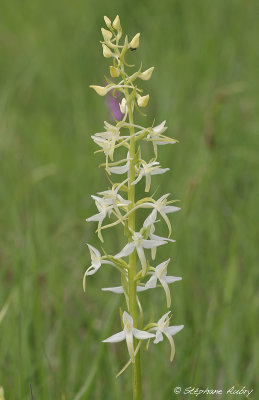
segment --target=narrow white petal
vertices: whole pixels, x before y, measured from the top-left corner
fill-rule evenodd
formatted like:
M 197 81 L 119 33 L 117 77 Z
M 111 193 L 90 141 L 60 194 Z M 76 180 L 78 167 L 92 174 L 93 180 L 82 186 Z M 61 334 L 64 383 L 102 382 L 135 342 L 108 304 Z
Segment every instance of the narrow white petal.
M 87 244 L 88 247 L 90 252 L 91 258 L 96 257 L 101 258 L 101 254 L 100 253 L 96 248 L 89 244 Z
M 133 342 L 133 336 L 132 332 L 126 332 L 126 340 L 129 353 L 132 363 L 136 362 L 135 361 L 134 347 Z
M 160 279 L 161 285 L 162 285 L 166 295 L 167 305 L 168 309 L 170 307 L 171 303 L 171 297 L 169 288 L 167 283 L 164 279 L 160 278 L 159 281 Z
M 133 328 L 132 333 L 133 331 L 133 334 L 137 339 L 142 340 L 148 339 L 156 336 L 152 333 L 151 333 Z
M 124 310 L 123 315 L 122 317 L 124 326 L 127 325 L 130 327 L 128 328 L 132 330 L 133 326 L 133 319 L 130 314 L 125 311 Z
M 120 342 L 124 340 L 125 340 L 126 336 L 125 331 L 120 331 L 122 332 L 117 333 L 102 341 L 103 342 L 109 342 L 111 343 Z
M 144 174 L 143 170 L 141 170 L 138 176 L 132 183 L 132 185 L 134 185 L 138 183 L 142 178 Z
M 132 243 L 128 243 L 121 251 L 122 252 L 120 252 L 114 256 L 114 258 L 118 258 L 125 257 L 131 254 L 134 250 L 135 246 L 134 242 L 130 242 Z
M 148 288 L 155 288 L 157 283 L 157 278 L 155 274 L 146 282 L 145 287 Z
M 147 249 L 150 249 L 167 243 L 167 241 L 163 240 L 145 240 L 145 238 L 142 242 L 142 246 Z
M 169 311 L 161 317 L 158 322 L 158 325 L 163 325 L 165 321 L 168 317 L 171 312 L 172 311 Z
M 106 216 L 106 212 L 100 212 L 100 213 L 93 215 L 93 216 L 86 219 L 87 222 L 94 221 L 103 221 Z
M 150 239 L 159 241 L 163 240 L 169 242 L 176 242 L 176 241 L 172 239 L 166 238 L 156 235 L 152 233 L 149 235 Z
M 123 166 L 119 167 L 110 167 L 109 169 L 111 173 L 118 174 L 123 174 L 127 172 L 128 172 L 129 168 L 129 164 L 128 163 Z
M 170 343 L 171 348 L 170 361 L 172 362 L 174 358 L 175 352 L 175 346 L 174 341 L 171 335 L 169 334 L 165 331 L 165 335 L 166 335 Z
M 86 271 L 85 274 L 88 275 L 92 275 L 96 273 L 101 266 L 101 263 L 100 263 L 97 265 L 92 264 Z
M 150 226 L 150 225 L 154 224 L 154 223 L 156 220 L 157 215 L 157 211 L 158 210 L 154 209 L 153 210 L 149 216 L 148 216 L 144 222 L 143 226 L 146 227 Z
M 156 133 L 160 134 L 164 132 L 167 128 L 166 126 L 165 128 L 165 125 L 166 121 L 163 121 L 162 123 L 153 128 L 153 131 Z
M 149 192 L 151 184 L 151 175 L 152 174 L 148 173 L 146 175 L 146 181 L 145 192 Z
M 166 281 L 166 282 L 170 284 L 171 283 L 182 280 L 182 277 L 169 276 L 165 276 L 164 278 Z
M 166 223 L 168 227 L 169 232 L 169 236 L 171 236 L 172 230 L 170 221 L 166 214 L 164 212 L 160 211 L 161 216 L 162 216 Z
M 181 331 L 184 327 L 184 325 L 180 325 L 176 326 L 170 326 L 165 329 L 165 333 L 166 331 L 170 336 L 171 334 L 171 336 L 176 334 Z
M 121 286 L 117 286 L 119 287 L 114 287 L 102 288 L 102 291 L 109 291 L 115 293 L 121 294 L 124 293 L 123 287 Z
M 156 168 L 155 170 L 151 172 L 151 175 L 163 174 L 171 169 L 169 168 L 163 168 L 165 169 L 161 168 Z
M 165 214 L 169 213 L 173 213 L 178 211 L 182 209 L 181 208 L 174 206 L 166 206 L 164 207 L 163 208 L 163 212 L 167 213 Z
M 145 274 L 147 266 L 147 264 L 144 251 L 142 246 L 136 246 L 137 253 L 139 257 L 141 264 L 143 272 L 143 274 Z
M 144 286 L 137 286 L 136 289 L 137 292 L 142 292 L 147 290 L 150 289 Z

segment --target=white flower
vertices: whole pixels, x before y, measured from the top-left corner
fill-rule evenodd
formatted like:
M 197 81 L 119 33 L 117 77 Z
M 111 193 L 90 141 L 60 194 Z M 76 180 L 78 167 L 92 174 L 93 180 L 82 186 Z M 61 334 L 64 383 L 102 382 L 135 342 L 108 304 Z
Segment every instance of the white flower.
M 112 343 L 119 342 L 126 340 L 127 345 L 129 353 L 132 363 L 134 363 L 135 362 L 135 358 L 133 340 L 133 336 L 139 340 L 143 340 L 151 338 L 155 336 L 154 334 L 144 331 L 139 330 L 133 327 L 133 319 L 125 310 L 122 317 L 124 327 L 123 331 L 113 335 L 106 339 L 102 341 L 104 342 L 108 342 Z
M 152 240 L 164 240 L 168 242 L 175 242 L 175 240 L 169 238 L 165 238 L 154 234 L 155 230 L 155 225 L 153 224 L 149 225 L 148 225 L 150 230 L 149 233 L 149 238 Z M 154 260 L 156 256 L 156 248 L 152 248 L 154 249 L 151 249 L 151 254 L 152 260 Z M 144 226 L 145 228 L 146 221 L 147 221 L 149 217 L 145 220 L 143 227 Z
M 155 288 L 158 280 L 161 284 L 165 292 L 167 301 L 167 307 L 170 307 L 171 303 L 171 298 L 169 289 L 168 284 L 172 283 L 176 281 L 182 280 L 182 278 L 180 277 L 171 276 L 167 276 L 167 268 L 170 261 L 170 259 L 168 259 L 168 260 L 160 264 L 155 268 L 154 272 L 151 272 L 152 275 L 150 279 L 146 282 L 145 286 L 147 289 L 150 288 Z
M 96 248 L 89 244 L 87 244 L 87 245 L 89 249 L 91 258 L 91 262 L 92 262 L 90 266 L 86 271 L 83 278 L 83 288 L 85 292 L 85 284 L 86 276 L 95 274 L 101 266 L 103 264 L 107 264 L 114 265 L 113 263 L 107 260 L 103 259 L 100 253 Z
M 112 188 L 112 189 L 101 192 L 98 192 L 99 195 L 102 195 L 104 200 L 110 201 L 110 204 L 112 204 L 114 209 L 119 217 L 120 218 L 122 219 L 122 217 L 118 207 L 127 207 L 131 202 L 131 201 L 123 199 L 121 195 L 118 193 L 121 187 L 126 183 L 128 179 L 126 179 L 116 187 L 115 184 Z
M 167 243 L 167 241 L 165 240 L 148 240 L 144 238 L 140 232 L 135 232 L 132 236 L 132 242 L 128 243 L 118 254 L 113 257 L 116 258 L 120 258 L 128 256 L 136 249 L 140 262 L 141 262 L 142 270 L 143 275 L 145 275 L 147 267 L 146 256 L 145 258 L 144 248 L 147 249 L 151 249 Z
M 169 193 L 162 196 L 156 201 L 153 203 L 144 203 L 143 202 L 142 207 L 149 206 L 154 208 L 150 215 L 148 217 L 145 222 L 146 226 L 148 225 L 152 225 L 156 220 L 157 216 L 157 212 L 159 212 L 162 217 L 165 221 L 168 227 L 169 232 L 169 236 L 171 235 L 171 231 L 172 231 L 170 220 L 168 219 L 167 214 L 179 211 L 181 209 L 178 207 L 169 205 L 167 204 L 171 204 L 171 200 L 169 203 L 166 198 L 170 195 Z
M 156 344 L 162 341 L 163 341 L 163 334 L 165 334 L 169 341 L 171 346 L 171 351 L 170 360 L 172 363 L 174 356 L 175 352 L 175 348 L 174 341 L 172 336 L 179 332 L 180 331 L 184 328 L 184 325 L 173 326 L 169 326 L 170 316 L 169 317 L 170 311 L 165 314 L 162 317 L 157 323 L 157 327 L 151 328 L 151 330 L 155 330 L 156 332 L 156 337 L 154 341 L 155 345 Z
M 154 161 L 147 163 L 144 161 L 141 162 L 142 166 L 142 167 L 139 168 L 139 174 L 137 178 L 132 182 L 132 186 L 138 183 L 142 178 L 144 175 L 146 178 L 146 183 L 145 192 L 147 192 L 150 190 L 151 182 L 151 176 L 154 175 L 162 174 L 168 171 L 170 169 L 168 168 L 161 168 L 161 167 L 159 163 L 160 162 Z
M 147 136 L 146 140 L 154 142 L 153 143 L 154 150 L 156 157 L 157 155 L 157 145 L 160 145 L 173 144 L 177 142 L 176 140 L 168 137 L 162 134 L 168 129 L 165 126 L 166 121 L 163 121 L 162 123 L 152 128 L 149 128 L 149 133 Z
M 99 239 L 103 242 L 103 237 L 102 239 L 101 231 L 102 223 L 106 216 L 110 217 L 113 207 L 112 203 L 110 199 L 103 199 L 97 196 L 92 195 L 91 197 L 95 200 L 95 203 L 99 213 L 94 215 L 93 216 L 86 219 L 87 222 L 94 221 L 98 221 L 98 228 L 97 230 Z

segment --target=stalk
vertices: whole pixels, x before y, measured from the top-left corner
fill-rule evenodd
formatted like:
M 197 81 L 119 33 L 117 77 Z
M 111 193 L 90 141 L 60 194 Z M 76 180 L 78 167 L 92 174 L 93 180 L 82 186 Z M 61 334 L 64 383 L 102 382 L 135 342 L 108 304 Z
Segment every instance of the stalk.
M 131 201 L 129 208 L 129 212 L 135 205 L 135 186 L 131 184 L 135 179 L 135 150 L 134 121 L 132 107 L 132 102 L 129 97 L 128 89 L 125 87 L 125 97 L 127 102 L 128 112 L 129 121 L 130 125 L 129 129 L 130 133 L 130 165 L 129 170 L 128 193 L 128 200 Z M 136 283 L 135 279 L 136 271 L 136 249 L 129 257 L 129 311 L 134 321 L 134 325 L 136 328 L 138 323 L 137 318 L 137 306 Z M 135 357 L 135 362 L 132 366 L 133 392 L 133 400 L 142 400 L 141 368 L 140 361 L 140 350 Z M 135 210 L 128 216 L 128 227 L 134 231 L 135 231 Z M 130 231 L 128 236 L 129 242 L 132 240 L 131 236 Z M 134 339 L 134 348 L 137 343 L 136 339 Z
M 142 400 L 140 349 L 142 341 L 154 339 L 153 343 L 156 344 L 165 338 L 169 340 L 171 348 L 170 360 L 173 361 L 175 351 L 174 342 L 172 336 L 183 329 L 183 325 L 169 326 L 170 317 L 170 310 L 156 321 L 151 317 L 149 324 L 142 328 L 142 322 L 138 324 L 138 301 L 137 292 L 156 288 L 160 283 L 164 289 L 167 307 L 171 306 L 171 299 L 168 285 L 182 278 L 167 275 L 167 268 L 170 260 L 163 261 L 155 267 L 153 257 L 151 267 L 149 261 L 151 248 L 151 254 L 156 256 L 156 248 L 162 245 L 168 244 L 172 229 L 167 214 L 175 212 L 180 208 L 170 205 L 173 201 L 167 199 L 169 194 L 164 195 L 156 200 L 146 196 L 136 202 L 135 195 L 135 186 L 143 177 L 146 181 L 145 191 L 151 190 L 151 176 L 164 174 L 170 168 L 162 168 L 157 160 L 157 146 L 161 144 L 171 144 L 177 141 L 162 134 L 166 131 L 165 121 L 155 127 L 144 128 L 134 124 L 133 110 L 136 103 L 139 108 L 146 107 L 149 101 L 149 95 L 140 95 L 143 91 L 133 83 L 136 79 L 150 80 L 154 67 L 149 68 L 142 72 L 141 68 L 135 73 L 128 75 L 127 68 L 134 67 L 125 61 L 125 53 L 130 50 L 136 50 L 139 46 L 140 33 L 136 34 L 130 42 L 126 34 L 123 47 L 119 43 L 123 35 L 118 14 L 112 23 L 108 17 L 104 17 L 106 28 L 101 29 L 104 40 L 102 44 L 104 58 L 111 58 L 110 72 L 111 78 L 120 78 L 117 84 L 107 78 L 108 86 L 91 85 L 98 95 L 105 96 L 112 90 L 117 90 L 124 95 L 120 103 L 120 109 L 124 116 L 121 122 L 117 121 L 115 125 L 105 122 L 105 132 L 96 133 L 92 138 L 101 147 L 106 159 L 105 165 L 107 173 L 120 175 L 127 174 L 128 179 L 123 178 L 121 183 L 115 182 L 110 190 L 98 192 L 98 196 L 92 196 L 95 200 L 99 212 L 86 220 L 88 221 L 98 221 L 98 237 L 102 242 L 101 229 L 110 228 L 121 223 L 128 241 L 121 251 L 113 256 L 106 254 L 102 256 L 96 248 L 88 244 L 92 263 L 86 270 L 83 280 L 84 289 L 86 277 L 98 271 L 102 264 L 109 264 L 120 271 L 122 285 L 102 289 L 115 293 L 124 293 L 127 306 L 121 316 L 123 330 L 103 340 L 111 343 L 120 342 L 126 340 L 130 359 L 117 375 L 117 378 L 132 364 L 132 372 L 133 400 Z M 141 158 L 141 141 L 145 139 L 153 144 L 155 158 L 151 158 L 149 163 Z M 136 210 L 142 208 L 151 209 L 140 230 L 136 232 L 135 222 Z M 159 215 L 164 220 L 168 228 L 169 237 L 161 237 L 154 234 Z M 128 153 L 130 157 L 124 155 L 122 160 L 113 159 L 116 148 L 123 146 Z M 103 220 L 112 215 L 116 217 L 116 221 L 103 225 Z M 123 191 L 128 180 L 127 200 L 118 192 Z M 126 136 L 120 136 L 121 128 L 128 128 L 130 133 Z M 128 263 L 123 260 L 124 256 L 129 259 Z M 136 141 L 140 149 L 136 151 Z

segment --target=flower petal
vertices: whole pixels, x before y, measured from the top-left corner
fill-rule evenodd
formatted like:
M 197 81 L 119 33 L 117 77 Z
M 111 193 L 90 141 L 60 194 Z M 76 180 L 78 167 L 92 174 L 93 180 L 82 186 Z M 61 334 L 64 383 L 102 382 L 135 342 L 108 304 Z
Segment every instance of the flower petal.
M 121 294 L 124 293 L 123 287 L 121 286 L 117 286 L 119 287 L 113 287 L 103 288 L 100 290 L 105 291 L 109 291 L 115 293 Z
M 162 333 L 158 328 L 156 332 L 156 337 L 154 341 L 154 344 L 156 344 L 162 341 L 163 341 L 163 335 Z
M 138 246 L 137 244 L 136 249 L 137 253 L 141 263 L 143 275 L 145 274 L 147 266 L 147 264 L 144 251 L 142 246 Z
M 121 251 L 122 252 L 120 252 L 114 256 L 115 259 L 120 258 L 125 257 L 131 254 L 134 250 L 135 246 L 134 242 L 130 242 L 132 243 L 128 243 Z
M 165 214 L 169 213 L 173 213 L 178 211 L 182 209 L 181 208 L 174 206 L 166 206 L 164 207 L 163 208 L 163 212 L 167 213 Z
M 137 339 L 142 340 L 148 339 L 156 336 L 152 333 L 151 333 L 133 328 L 132 333 L 133 331 L 133 334 Z
M 124 330 L 120 332 L 115 334 L 104 340 L 101 342 L 109 342 L 111 343 L 120 342 L 124 340 L 125 340 L 126 336 L 126 334 Z
M 163 174 L 171 169 L 169 168 L 158 168 L 154 169 L 151 173 L 151 175 Z
M 171 303 L 171 297 L 169 288 L 167 282 L 162 278 L 159 279 L 160 283 L 161 281 L 161 285 L 162 285 L 166 295 L 167 305 L 168 309 L 170 307 Z
M 167 244 L 167 241 L 165 240 L 145 240 L 145 238 L 142 242 L 142 246 L 147 249 L 149 249 L 165 244 Z M 163 238 L 161 239 L 165 239 L 167 238 Z
M 136 362 L 135 361 L 134 347 L 133 342 L 133 336 L 132 331 L 130 332 L 125 332 L 126 336 L 126 341 L 129 353 L 132 363 Z
M 157 211 L 158 210 L 154 209 L 153 210 L 149 216 L 148 216 L 144 222 L 143 227 L 147 227 L 153 224 L 154 224 L 154 223 L 156 220 L 157 215 Z
M 118 167 L 110 167 L 109 169 L 111 173 L 118 174 L 123 174 L 127 172 L 128 172 L 129 168 L 129 163 L 125 164 L 124 166 Z
M 131 184 L 132 185 L 134 185 L 138 183 L 142 178 L 144 174 L 143 170 L 141 170 L 138 176 Z
M 157 278 L 155 274 L 153 275 L 152 275 L 150 279 L 146 282 L 145 287 L 148 288 L 155 288 L 157 283 Z
M 171 283 L 182 280 L 182 277 L 169 276 L 165 276 L 164 278 L 166 281 L 166 282 L 170 284 Z
M 102 212 L 101 212 L 97 214 L 93 215 L 93 216 L 86 219 L 87 222 L 94 221 L 103 221 L 106 216 L 106 212 L 104 211 Z
M 170 326 L 166 328 L 165 327 L 165 332 L 166 332 L 171 335 L 171 336 L 176 334 L 181 331 L 184 327 L 184 325 L 180 325 L 176 326 Z
M 171 335 L 169 334 L 165 331 L 166 332 L 164 332 L 168 339 L 170 343 L 171 348 L 170 361 L 172 362 L 174 358 L 175 352 L 175 346 L 174 341 Z

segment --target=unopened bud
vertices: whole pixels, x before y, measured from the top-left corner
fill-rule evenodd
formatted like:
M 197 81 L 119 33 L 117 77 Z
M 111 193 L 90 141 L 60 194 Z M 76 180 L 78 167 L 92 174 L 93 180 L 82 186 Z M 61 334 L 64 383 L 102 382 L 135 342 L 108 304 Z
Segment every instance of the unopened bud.
M 101 30 L 103 37 L 105 41 L 109 41 L 112 37 L 113 35 L 111 34 L 113 33 L 103 28 L 101 28 Z
M 103 55 L 105 58 L 109 58 L 113 56 L 113 54 L 109 48 L 104 44 L 102 44 L 103 51 Z
M 104 20 L 107 27 L 110 28 L 111 28 L 111 20 L 106 16 L 104 16 Z
M 121 74 L 120 73 L 119 69 L 114 67 L 115 66 L 110 66 L 110 73 L 111 77 L 117 77 Z
M 127 99 L 123 98 L 120 104 L 120 111 L 124 114 L 126 114 L 127 107 L 126 100 Z
M 101 96 L 105 96 L 108 92 L 108 88 L 106 87 L 99 86 L 95 85 L 90 85 L 90 88 L 93 88 L 96 92 L 97 94 Z
M 143 80 L 149 80 L 151 78 L 154 68 L 155 67 L 152 67 L 143 72 L 139 74 L 139 78 Z
M 139 46 L 139 41 L 140 33 L 137 33 L 133 38 L 130 43 L 129 46 L 132 49 L 137 49 Z
M 117 30 L 121 29 L 120 20 L 119 16 L 117 15 L 113 22 L 112 26 Z
M 149 95 L 144 95 L 146 96 L 138 96 L 137 101 L 138 106 L 141 107 L 146 107 L 149 101 Z

